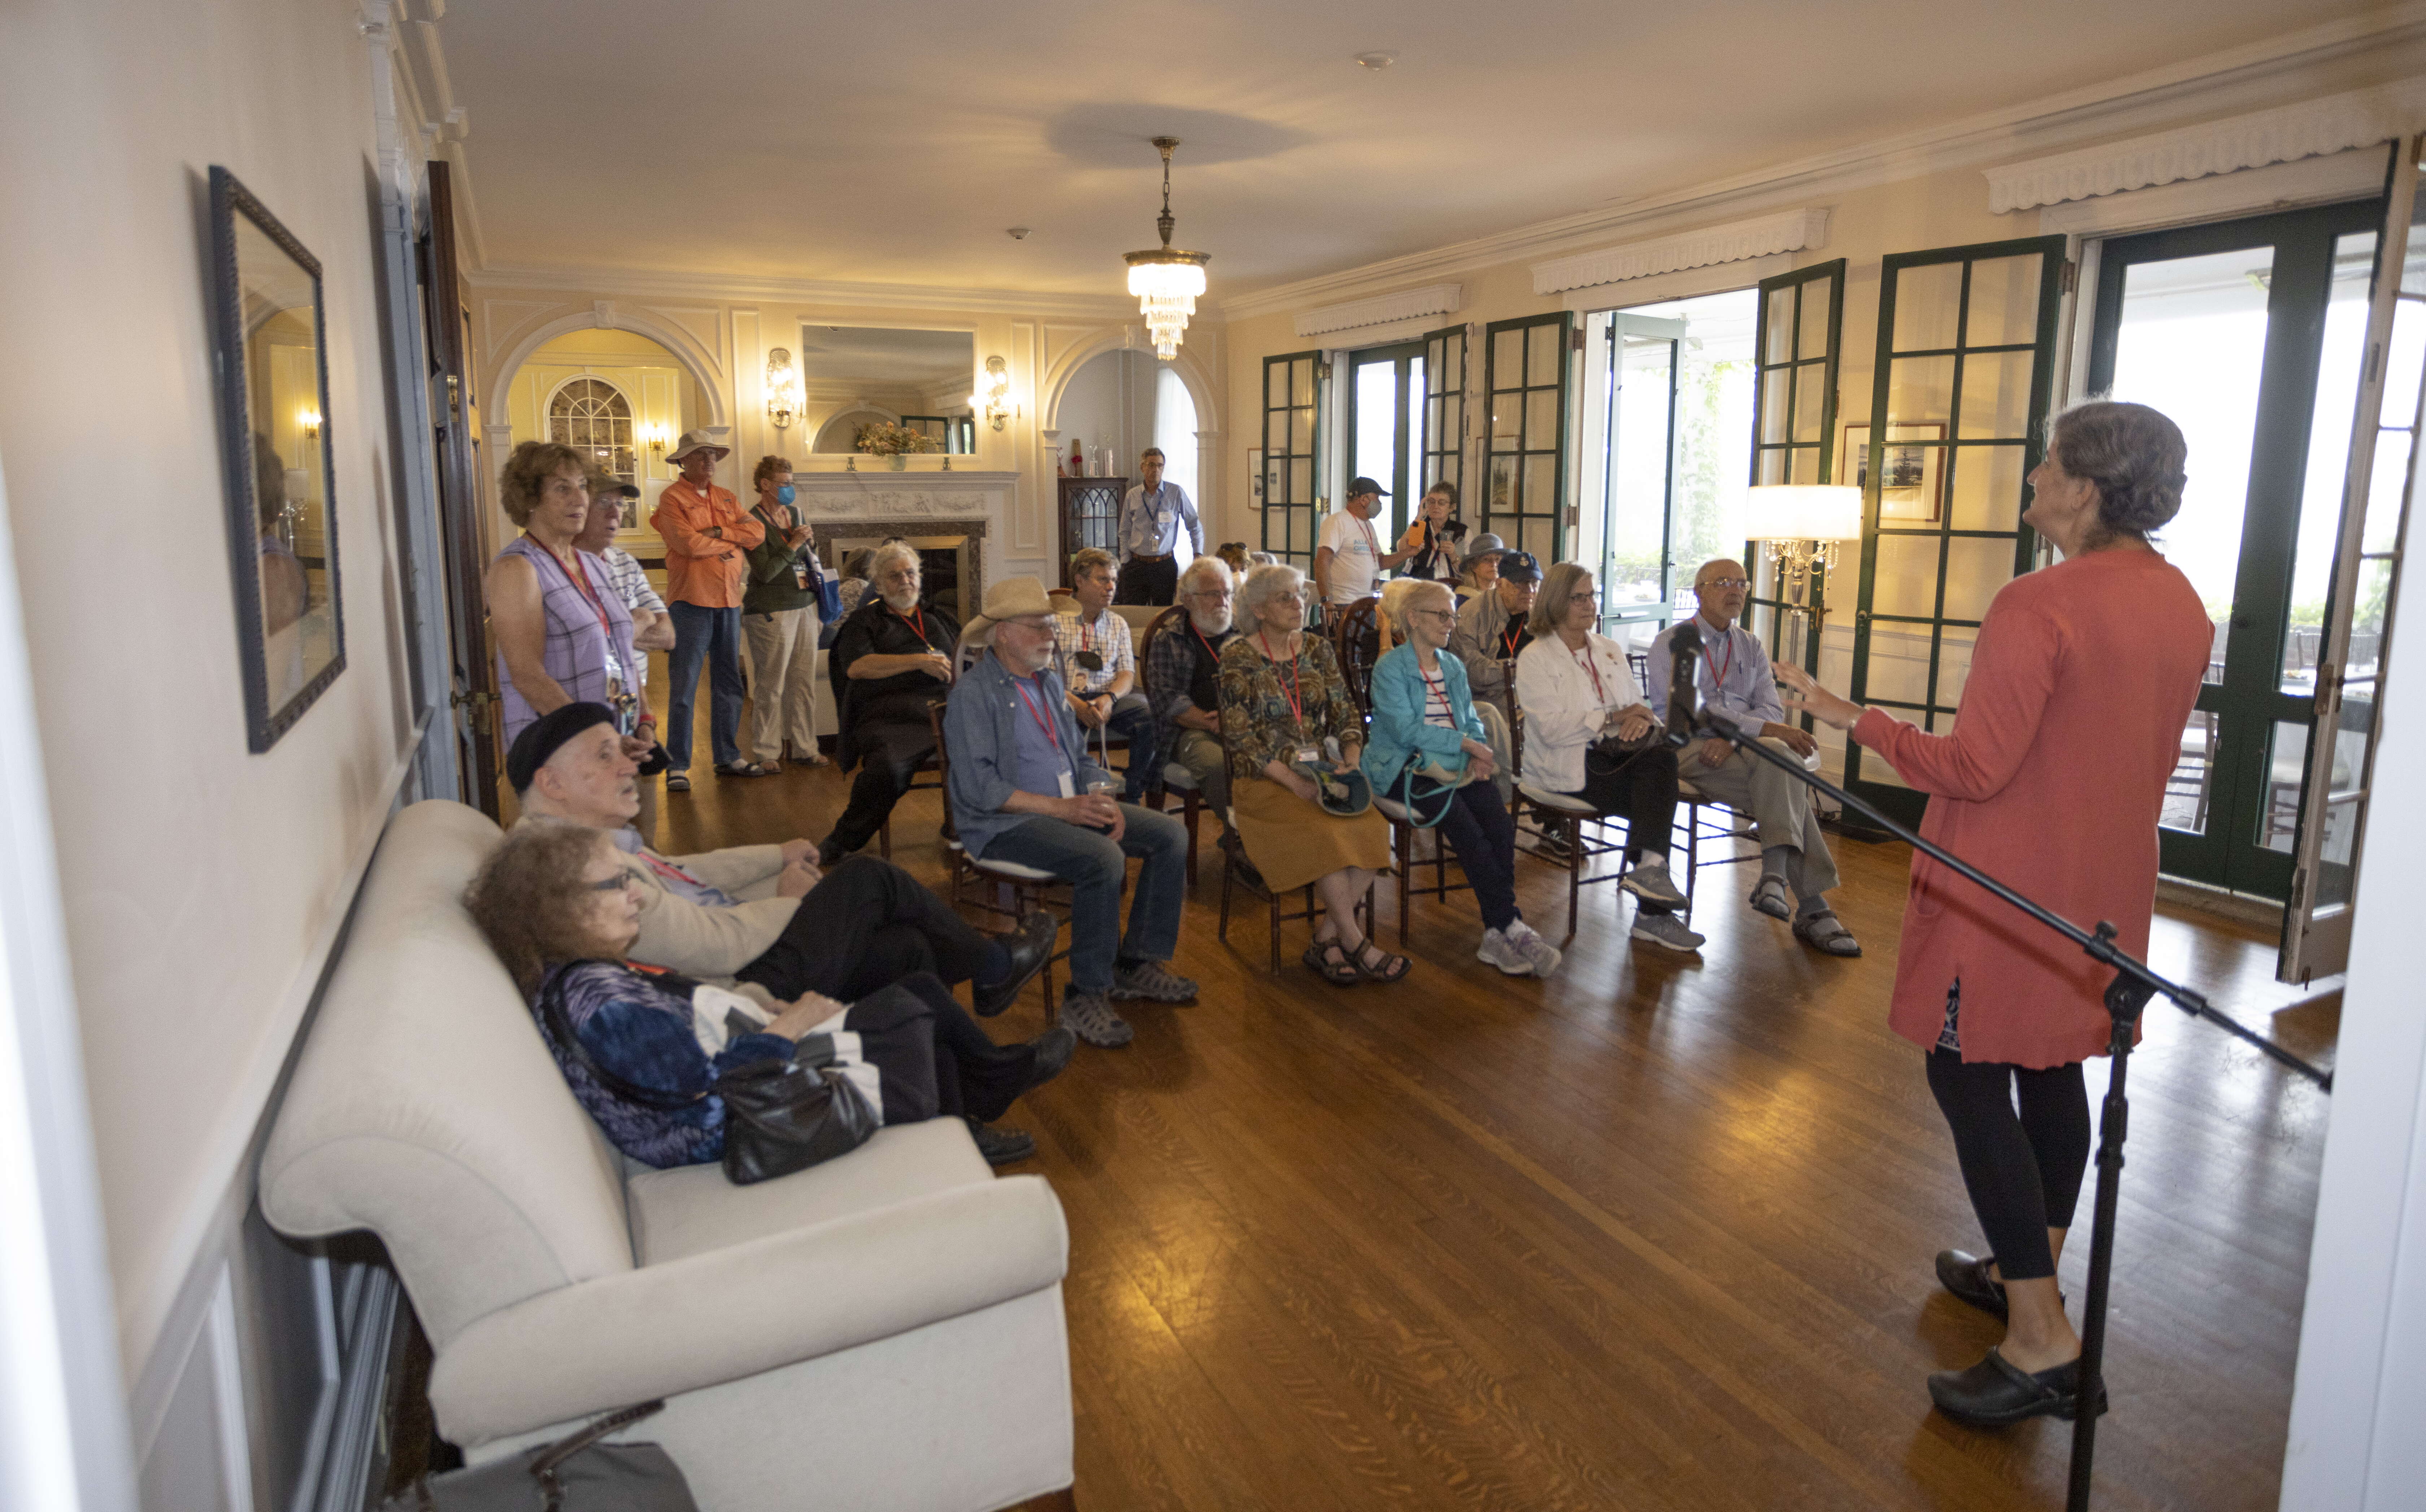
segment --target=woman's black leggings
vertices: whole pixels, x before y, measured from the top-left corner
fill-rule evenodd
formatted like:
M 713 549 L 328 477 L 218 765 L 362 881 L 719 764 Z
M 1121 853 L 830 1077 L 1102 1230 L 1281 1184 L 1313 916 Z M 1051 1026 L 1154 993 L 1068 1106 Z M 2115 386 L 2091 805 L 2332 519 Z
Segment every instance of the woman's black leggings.
M 1965 1063 L 1958 1050 L 1938 1048 L 1927 1055 L 1928 1082 L 1951 1132 L 1966 1190 L 2001 1274 L 2009 1281 L 2052 1277 L 2056 1271 L 2046 1230 L 2070 1228 L 2091 1148 L 2091 1129 L 2081 1064 L 2032 1070 L 2005 1063 Z

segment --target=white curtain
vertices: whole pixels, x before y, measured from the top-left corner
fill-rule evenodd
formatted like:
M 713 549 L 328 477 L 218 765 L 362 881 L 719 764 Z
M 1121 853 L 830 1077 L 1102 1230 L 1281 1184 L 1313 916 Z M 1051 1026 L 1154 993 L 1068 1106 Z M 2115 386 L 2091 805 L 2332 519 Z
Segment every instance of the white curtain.
M 1195 403 L 1174 369 L 1159 362 L 1155 410 L 1154 443 L 1165 453 L 1165 479 L 1181 487 L 1194 505 L 1207 535 L 1208 549 L 1212 542 L 1209 503 L 1199 494 Z M 1194 554 L 1185 530 L 1180 533 L 1174 561 L 1183 571 Z

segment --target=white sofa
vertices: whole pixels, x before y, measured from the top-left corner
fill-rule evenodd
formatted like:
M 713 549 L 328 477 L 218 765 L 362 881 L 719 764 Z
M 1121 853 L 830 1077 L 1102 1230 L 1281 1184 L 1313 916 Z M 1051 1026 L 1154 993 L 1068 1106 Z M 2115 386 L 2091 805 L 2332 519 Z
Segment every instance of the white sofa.
M 816 1507 L 981 1512 L 1063 1489 L 1072 1484 L 1072 1407 L 1061 1294 L 1068 1238 L 1059 1203 L 1042 1177 L 994 1177 L 957 1119 L 885 1129 L 858 1152 L 787 1178 L 737 1189 L 716 1165 L 657 1171 L 623 1161 L 568 1091 L 522 998 L 458 900 L 500 832 L 474 809 L 433 799 L 393 818 L 260 1164 L 259 1202 L 275 1228 L 297 1237 L 368 1229 L 382 1238 L 436 1352 L 429 1392 L 441 1431 L 477 1463 L 560 1433 L 597 1412 L 663 1396 L 667 1408 L 624 1435 L 664 1444 L 709 1512 Z

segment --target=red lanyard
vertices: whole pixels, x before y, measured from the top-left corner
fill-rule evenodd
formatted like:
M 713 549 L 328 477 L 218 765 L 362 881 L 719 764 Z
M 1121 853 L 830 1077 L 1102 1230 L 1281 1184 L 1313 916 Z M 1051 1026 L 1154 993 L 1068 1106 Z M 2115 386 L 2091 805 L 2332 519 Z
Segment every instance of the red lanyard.
M 1083 651 L 1092 651 L 1092 622 L 1085 619 L 1080 619 L 1079 625 L 1081 632 Z
M 904 623 L 912 626 L 923 646 L 927 641 L 923 622 L 923 605 L 914 610 L 915 619 L 910 615 L 904 615 L 897 610 L 892 611 Z
M 1378 539 L 1369 522 L 1362 517 L 1351 515 L 1366 538 L 1377 570 L 1380 569 L 1382 554 L 1379 549 Z
M 1588 641 L 1585 647 L 1578 652 L 1574 653 L 1579 664 L 1591 676 L 1600 706 L 1607 708 L 1608 704 L 1604 684 L 1595 666 L 1591 645 Z
M 1284 690 L 1300 732 L 1303 734 L 1303 723 L 1297 671 L 1297 659 L 1293 657 L 1289 665 L 1288 681 Z M 1258 639 L 1269 661 L 1273 665 L 1277 682 L 1279 662 L 1272 653 L 1264 631 L 1258 630 Z
M 705 885 L 697 878 L 679 868 L 655 857 L 643 852 L 639 855 L 643 863 L 662 877 L 702 886 Z
M 589 578 L 588 569 L 579 552 L 575 552 L 575 564 L 581 571 L 580 580 L 576 582 L 553 551 L 542 546 L 542 553 L 556 568 L 568 584 L 583 596 L 598 618 L 602 632 L 608 643 L 610 653 L 613 650 L 614 636 L 610 619 Z
M 1438 699 L 1444 711 L 1453 717 L 1454 714 L 1446 692 L 1445 679 L 1437 679 L 1431 673 L 1424 671 L 1418 662 L 1418 673 L 1423 679 L 1431 695 Z
M 1220 652 L 1194 624 L 1192 618 L 1189 620 L 1190 632 L 1205 649 L 1207 656 L 1215 662 L 1217 668 L 1220 661 Z
M 1722 667 L 1711 668 L 1708 646 L 1705 642 L 1701 653 L 1701 659 L 1706 668 L 1711 669 L 1713 678 L 1712 696 L 1717 696 L 1723 692 L 1727 672 L 1731 670 L 1734 643 L 1731 631 L 1726 635 L 1726 657 Z
M 1049 744 L 1059 750 L 1059 743 L 1051 724 L 1043 714 L 1040 703 L 1029 695 L 1027 684 L 1030 680 L 1013 676 L 1012 680 L 1014 687 Z

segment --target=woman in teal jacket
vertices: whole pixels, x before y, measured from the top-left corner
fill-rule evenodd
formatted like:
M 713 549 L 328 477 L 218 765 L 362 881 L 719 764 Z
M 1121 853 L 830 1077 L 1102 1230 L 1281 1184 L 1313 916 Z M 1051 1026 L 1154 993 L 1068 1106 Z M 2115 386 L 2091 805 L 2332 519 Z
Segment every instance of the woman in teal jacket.
M 1370 727 L 1361 764 L 1376 793 L 1404 803 L 1415 792 L 1418 821 L 1441 812 L 1436 829 L 1448 842 L 1477 896 L 1485 930 L 1477 956 L 1508 974 L 1547 976 L 1558 967 L 1562 955 L 1522 919 L 1513 895 L 1514 828 L 1492 781 L 1493 754 L 1472 701 L 1464 667 L 1444 650 L 1455 624 L 1455 601 L 1444 583 L 1410 578 L 1392 581 L 1383 594 L 1383 611 L 1407 638 L 1378 659 L 1370 678 Z M 1445 813 L 1441 783 L 1455 779 L 1417 771 L 1423 767 L 1464 775 L 1464 783 L 1447 794 Z

